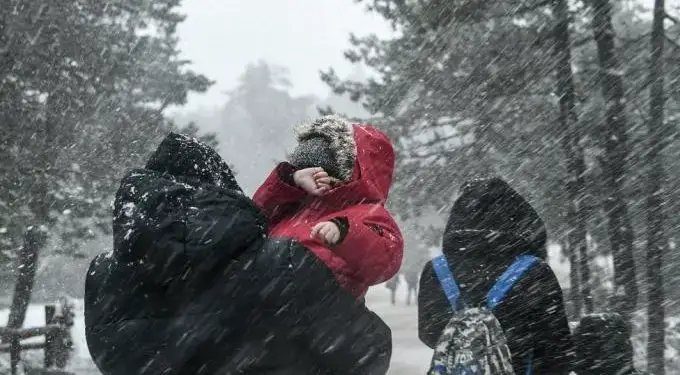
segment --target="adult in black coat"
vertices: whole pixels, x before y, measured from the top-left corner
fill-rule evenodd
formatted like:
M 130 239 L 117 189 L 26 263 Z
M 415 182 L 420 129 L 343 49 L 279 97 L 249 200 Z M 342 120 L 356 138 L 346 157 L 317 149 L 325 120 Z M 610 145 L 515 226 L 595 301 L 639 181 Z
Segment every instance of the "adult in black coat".
M 290 240 L 265 238 L 265 220 L 257 208 L 241 191 L 227 165 L 214 150 L 195 140 L 171 133 L 161 144 L 143 169 L 132 171 L 124 177 L 114 203 L 114 251 L 93 259 L 86 280 L 85 303 L 86 338 L 91 355 L 104 375 L 265 374 L 386 374 L 391 353 L 391 332 L 383 322 L 338 285 L 332 273 L 305 248 Z
M 498 178 L 471 180 L 463 186 L 459 197 L 454 204 L 443 237 L 443 252 L 464 295 L 470 303 L 476 306 L 485 306 L 487 291 L 519 255 L 528 254 L 546 259 L 546 233 L 544 224 L 531 205 L 505 182 Z M 512 357 L 516 374 L 526 374 L 526 363 L 532 358 L 532 374 L 568 374 L 571 369 L 574 352 L 560 286 L 553 272 L 547 263 L 543 261 L 530 268 L 518 281 L 494 311 L 505 332 Z M 418 307 L 419 323 L 419 338 L 433 349 L 439 337 L 452 315 L 452 311 L 433 270 L 431 262 L 427 262 L 421 275 Z

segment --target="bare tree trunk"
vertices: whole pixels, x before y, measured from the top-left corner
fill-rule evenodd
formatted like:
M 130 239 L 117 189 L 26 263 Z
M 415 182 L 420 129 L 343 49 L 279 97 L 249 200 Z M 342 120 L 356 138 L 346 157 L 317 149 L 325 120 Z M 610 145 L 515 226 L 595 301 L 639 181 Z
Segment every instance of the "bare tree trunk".
M 554 52 L 558 58 L 557 73 L 557 93 L 559 98 L 560 114 L 559 119 L 564 132 L 560 143 L 566 158 L 568 177 L 566 189 L 569 196 L 567 212 L 569 229 L 568 236 L 570 261 L 572 265 L 572 293 L 577 317 L 583 313 L 587 314 L 593 312 L 593 302 L 590 285 L 590 272 L 588 264 L 586 235 L 587 231 L 586 224 L 587 216 L 584 204 L 585 183 L 584 179 L 585 165 L 583 150 L 580 145 L 580 134 L 577 128 L 577 116 L 575 112 L 575 90 L 571 65 L 571 51 L 569 29 L 569 18 L 567 0 L 554 0 L 552 4 L 554 13 L 557 18 L 554 34 L 555 39 Z
M 665 147 L 664 126 L 664 86 L 663 67 L 665 0 L 655 0 L 654 16 L 651 40 L 651 58 L 649 71 L 650 93 L 650 115 L 648 125 L 648 137 L 649 145 L 647 153 L 648 183 L 647 202 L 647 260 L 648 314 L 648 345 L 647 349 L 648 365 L 648 371 L 653 374 L 663 375 L 665 371 L 665 330 L 664 291 L 662 267 L 662 261 L 667 243 L 665 227 L 666 216 L 664 210 L 664 204 L 665 192 L 663 187 L 665 174 L 662 154 Z
M 17 266 L 17 275 L 12 303 L 6 327 L 14 330 L 19 329 L 23 326 L 33 290 L 38 260 L 39 251 L 44 244 L 46 238 L 42 228 L 34 227 L 30 227 L 26 232 L 24 238 L 24 244 L 19 253 L 19 260 Z M 9 335 L 2 338 L 2 341 L 10 345 L 10 366 L 12 375 L 18 374 L 21 349 L 20 338 L 15 335 Z
M 599 78 L 606 107 L 605 157 L 604 173 L 608 192 L 604 205 L 608 219 L 608 230 L 611 248 L 614 259 L 614 279 L 615 291 L 613 306 L 625 317 L 629 320 L 637 304 L 638 290 L 633 253 L 634 249 L 634 237 L 623 186 L 628 150 L 627 122 L 625 116 L 624 92 L 621 68 L 615 50 L 615 32 L 612 22 L 611 5 L 608 0 L 591 0 L 593 9 L 592 29 L 597 46 L 600 67 Z
M 565 305 L 569 320 L 577 321 L 582 314 L 582 302 L 579 285 L 580 284 L 579 271 L 573 266 L 572 265 L 569 274 L 570 280 L 570 286 L 567 292 L 565 289 L 566 301 L 565 299 Z M 571 235 L 570 231 L 561 242 L 563 250 L 563 255 L 568 257 L 570 265 L 578 264 L 578 258 L 576 257 L 576 253 L 571 246 L 567 238 Z
M 14 293 L 7 324 L 7 328 L 18 329 L 22 327 L 25 319 L 27 309 L 30 302 L 37 266 L 39 250 L 43 246 L 45 239 L 45 234 L 40 227 L 30 227 L 25 234 L 24 244 L 19 254 L 19 261 L 17 267 L 17 275 Z

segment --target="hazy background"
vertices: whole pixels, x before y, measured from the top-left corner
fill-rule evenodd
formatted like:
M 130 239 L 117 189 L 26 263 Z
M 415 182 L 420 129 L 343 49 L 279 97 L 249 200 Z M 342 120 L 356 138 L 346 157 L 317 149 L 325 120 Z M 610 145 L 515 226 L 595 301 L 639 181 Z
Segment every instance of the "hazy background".
M 30 269 L 20 265 L 22 248 L 40 252 L 32 301 L 54 301 L 59 293 L 82 297 L 87 266 L 94 255 L 111 250 L 111 203 L 124 173 L 141 166 L 169 131 L 186 133 L 212 145 L 230 163 L 246 193 L 252 193 L 293 145 L 292 126 L 328 110 L 369 121 L 391 136 L 396 150 L 395 177 L 388 206 L 398 219 L 406 241 L 403 271 L 420 269 L 430 250 L 441 247 L 442 226 L 463 182 L 481 176 L 500 175 L 530 201 L 547 224 L 551 245 L 550 262 L 559 269 L 571 320 L 591 312 L 618 311 L 637 327 L 636 352 L 641 369 L 648 354 L 651 369 L 663 368 L 665 347 L 670 374 L 680 368 L 680 255 L 677 249 L 680 199 L 680 1 L 624 0 L 451 0 L 443 1 L 355 0 L 173 0 L 97 2 L 88 1 L 0 0 L 0 207 L 0 292 L 0 307 L 9 305 L 17 271 Z M 415 339 L 415 327 L 409 326 L 394 346 L 404 351 Z M 46 239 L 24 247 L 28 227 Z M 413 323 L 414 310 L 397 318 Z M 378 4 L 368 13 L 364 6 Z
M 318 114 L 317 106 L 331 105 L 335 111 L 354 116 L 364 115 L 361 106 L 352 102 L 348 98 L 333 95 L 327 84 L 321 81 L 319 72 L 332 66 L 343 77 L 362 78 L 370 73 L 359 65 L 352 65 L 342 55 L 350 46 L 349 40 L 350 32 L 361 36 L 374 33 L 383 36 L 389 36 L 391 31 L 387 23 L 376 14 L 366 12 L 364 6 L 341 0 L 312 0 L 282 1 L 272 0 L 226 1 L 192 0 L 183 2 L 182 10 L 188 18 L 178 28 L 179 47 L 183 56 L 192 61 L 191 67 L 216 82 L 206 93 L 191 93 L 186 106 L 171 110 L 172 117 L 180 124 L 194 122 L 202 132 L 216 132 L 220 152 L 236 169 L 239 181 L 248 192 L 252 193 L 276 161 L 284 157 L 292 142 L 291 127 L 297 123 Z M 237 98 L 228 94 L 238 89 L 250 92 Z M 262 69 L 246 74 L 249 64 L 259 65 Z M 263 72 L 272 66 L 273 73 Z
M 391 35 L 389 25 L 378 14 L 366 12 L 364 6 L 344 0 L 188 0 L 180 7 L 187 17 L 178 30 L 180 39 L 179 46 L 184 56 L 192 61 L 192 67 L 217 82 L 204 94 L 192 94 L 188 103 L 183 110 L 191 110 L 223 106 L 225 102 L 223 92 L 234 88 L 246 65 L 261 59 L 273 64 L 285 66 L 290 69 L 291 93 L 295 95 L 315 95 L 324 99 L 329 93 L 329 87 L 319 79 L 319 71 L 332 66 L 342 75 L 351 74 L 353 67 L 343 56 L 343 52 L 350 47 L 349 38 L 350 33 L 361 35 L 375 33 L 381 36 Z

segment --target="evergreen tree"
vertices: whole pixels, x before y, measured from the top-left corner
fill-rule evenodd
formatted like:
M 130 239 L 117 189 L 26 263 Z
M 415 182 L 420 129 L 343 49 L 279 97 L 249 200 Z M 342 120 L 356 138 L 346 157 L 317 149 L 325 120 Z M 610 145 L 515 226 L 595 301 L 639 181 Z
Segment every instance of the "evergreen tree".
M 82 0 L 56 4 L 49 1 L 1 0 L 0 5 L 0 115 L 3 172 L 0 187 L 0 233 L 3 253 L 8 257 L 21 243 L 22 232 L 30 225 L 45 227 L 53 237 L 64 233 L 65 238 L 82 239 L 83 235 L 109 226 L 108 204 L 123 170 L 139 164 L 171 127 L 163 112 L 168 106 L 184 104 L 189 91 L 204 91 L 212 82 L 186 68 L 187 62 L 178 57 L 176 27 L 184 18 L 177 11 L 179 0 L 140 1 L 132 0 L 105 2 Z M 73 243 L 73 248 L 60 250 L 66 253 L 76 251 L 77 243 Z
M 307 96 L 297 97 L 290 94 L 291 85 L 286 68 L 261 61 L 247 66 L 236 88 L 227 93 L 229 99 L 221 111 L 220 128 L 220 143 L 223 156 L 237 166 L 240 171 L 239 182 L 246 191 L 254 191 L 263 181 L 276 162 L 284 159 L 287 153 L 294 144 L 293 126 L 308 119 L 311 113 L 315 99 Z
M 412 2 L 384 0 L 362 0 L 369 10 L 381 15 L 393 25 L 396 35 L 390 38 L 349 36 L 353 46 L 345 55 L 352 62 L 365 64 L 379 75 L 365 82 L 340 79 L 331 68 L 321 76 L 339 94 L 345 93 L 365 106 L 378 125 L 394 138 L 399 156 L 392 200 L 402 218 L 418 218 L 437 211 L 443 219 L 463 179 L 482 174 L 497 174 L 507 179 L 523 193 L 528 195 L 548 224 L 552 242 L 566 243 L 577 273 L 571 287 L 578 288 L 578 273 L 582 273 L 584 286 L 592 285 L 592 291 L 582 290 L 587 302 L 589 293 L 595 296 L 592 309 L 618 308 L 629 315 L 636 301 L 636 263 L 645 264 L 641 243 L 633 235 L 646 231 L 647 169 L 645 165 L 648 144 L 647 124 L 649 53 L 648 37 L 651 26 L 640 8 L 616 2 L 610 13 L 612 54 L 619 60 L 620 69 L 602 73 L 598 51 L 599 33 L 593 33 L 593 2 L 570 3 L 566 14 L 558 12 L 559 1 L 502 1 L 490 2 L 467 0 Z M 664 55 L 667 123 L 676 125 L 678 116 L 680 48 L 670 48 Z M 624 72 L 619 78 L 626 86 L 619 101 L 628 104 L 616 109 L 625 119 L 623 127 L 615 129 L 607 120 L 607 102 L 601 86 L 604 76 Z M 611 256 L 617 268 L 617 284 L 631 293 L 615 306 L 610 306 L 612 291 L 590 261 L 601 256 Z M 664 157 L 674 160 L 679 154 L 676 127 L 665 127 Z M 677 267 L 663 267 L 667 294 L 679 287 Z M 680 172 L 675 162 L 663 166 L 666 186 L 677 186 Z M 668 211 L 679 209 L 679 189 L 666 189 Z M 680 24 L 669 22 L 665 32 L 669 43 L 680 38 Z M 629 140 L 614 147 L 608 138 L 624 131 Z M 610 232 L 613 212 L 623 227 Z M 667 217 L 669 229 L 680 225 L 676 216 Z M 573 94 L 567 80 L 572 75 Z M 585 252 L 584 236 L 590 238 Z M 678 297 L 666 295 L 667 303 Z M 611 188 L 615 177 L 620 185 Z
M 666 220 L 665 205 L 666 195 L 664 187 L 665 165 L 663 157 L 666 141 L 664 126 L 664 75 L 663 56 L 665 40 L 664 21 L 666 17 L 664 0 L 655 0 L 654 17 L 651 36 L 651 55 L 649 71 L 650 96 L 648 129 L 648 140 L 649 144 L 647 155 L 648 182 L 647 201 L 647 255 L 648 317 L 648 343 L 647 347 L 649 372 L 661 375 L 665 374 L 665 299 L 663 277 L 663 257 L 668 241 L 666 234 Z

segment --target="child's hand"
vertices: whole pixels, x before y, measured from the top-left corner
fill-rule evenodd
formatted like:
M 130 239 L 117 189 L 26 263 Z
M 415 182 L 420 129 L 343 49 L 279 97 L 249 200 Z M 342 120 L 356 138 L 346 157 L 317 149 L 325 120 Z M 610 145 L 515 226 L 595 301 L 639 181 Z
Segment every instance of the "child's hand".
M 339 228 L 335 223 L 326 221 L 327 222 L 321 222 L 317 224 L 312 228 L 311 232 L 311 236 L 315 238 L 319 239 L 328 245 L 335 245 L 340 239 L 341 234 Z
M 331 179 L 325 171 L 322 168 L 316 167 L 314 168 L 307 168 L 296 171 L 293 176 L 293 180 L 297 186 L 309 194 L 319 196 L 324 194 L 331 189 Z

